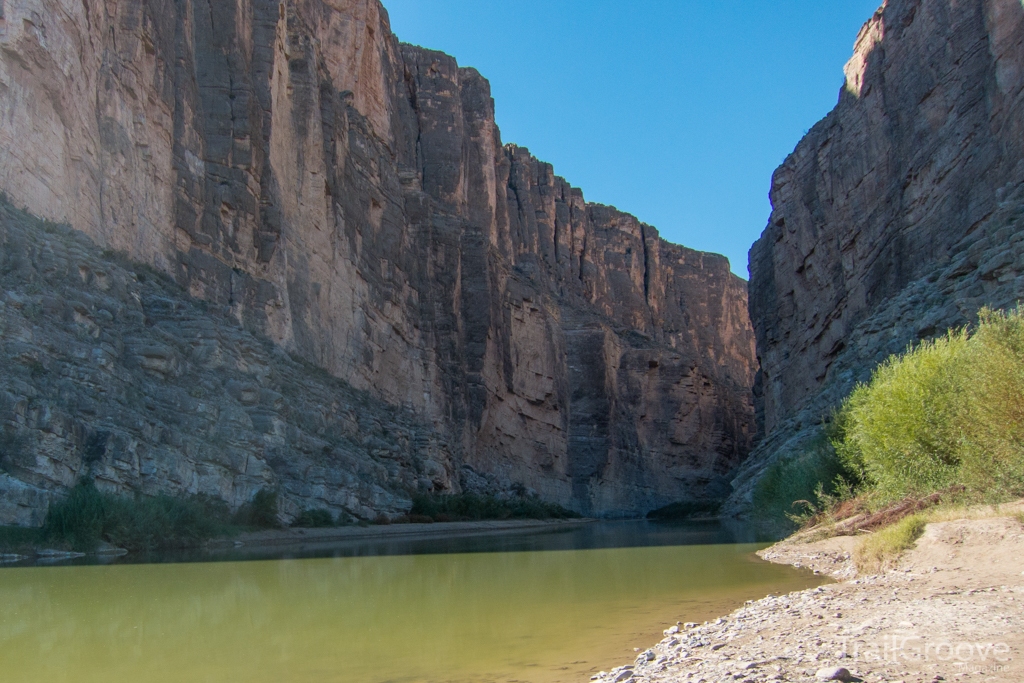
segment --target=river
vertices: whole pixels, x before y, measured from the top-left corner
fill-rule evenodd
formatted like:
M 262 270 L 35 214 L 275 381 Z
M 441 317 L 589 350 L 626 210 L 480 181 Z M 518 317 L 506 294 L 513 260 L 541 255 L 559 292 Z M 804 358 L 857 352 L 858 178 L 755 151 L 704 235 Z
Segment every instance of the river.
M 20 683 L 267 683 L 530 682 L 587 681 L 593 673 L 633 660 L 636 648 L 648 647 L 661 638 L 661 630 L 678 621 L 703 621 L 730 611 L 747 600 L 814 586 L 822 581 L 808 573 L 760 561 L 753 553 L 760 545 L 736 542 L 736 534 L 714 523 L 669 525 L 642 522 L 594 523 L 572 530 L 475 538 L 349 544 L 318 553 L 327 556 L 134 564 L 13 567 L 0 570 L 0 679 Z

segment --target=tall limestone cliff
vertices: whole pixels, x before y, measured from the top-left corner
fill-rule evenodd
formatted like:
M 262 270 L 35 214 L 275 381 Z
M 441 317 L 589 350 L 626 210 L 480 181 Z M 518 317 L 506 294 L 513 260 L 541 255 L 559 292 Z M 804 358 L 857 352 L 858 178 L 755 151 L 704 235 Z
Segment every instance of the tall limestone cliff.
M 950 327 L 971 323 L 982 306 L 1004 308 L 1024 298 L 1024 4 L 1019 0 L 888 0 L 860 31 L 837 108 L 813 128 L 774 175 L 771 191 L 773 210 L 767 229 L 750 251 L 750 308 L 762 372 L 758 384 L 760 414 L 766 437 L 739 475 L 731 509 L 746 510 L 757 473 L 775 458 L 799 451 L 825 415 L 884 359 L 918 341 L 942 334 Z
M 722 495 L 722 478 L 743 460 L 753 439 L 753 336 L 746 309 L 746 287 L 723 258 L 665 243 L 653 228 L 610 207 L 594 205 L 525 149 L 501 143 L 487 81 L 446 55 L 398 43 L 377 0 L 210 0 L 99 2 L 80 0 L 3 0 L 0 30 L 0 188 L 14 204 L 43 219 L 71 225 L 102 247 L 169 274 L 190 295 L 295 356 L 420 425 L 396 432 L 425 435 L 425 453 L 402 446 L 395 476 L 373 479 L 390 493 L 360 498 L 359 510 L 399 510 L 413 490 L 532 490 L 543 498 L 594 514 L 637 513 L 671 502 Z M 256 483 L 234 490 L 224 482 L 238 473 L 167 479 L 159 466 L 114 470 L 103 459 L 118 458 L 113 445 L 95 462 L 79 458 L 91 433 L 125 431 L 114 410 L 64 435 L 63 452 L 77 454 L 57 469 L 44 453 L 3 475 L 45 498 L 91 468 L 112 488 L 225 492 L 236 504 Z M 295 509 L 316 502 L 348 509 L 342 498 L 307 497 L 284 449 L 302 430 L 281 428 L 275 458 L 262 446 L 247 447 L 266 470 L 260 480 L 282 487 Z M 37 386 L 7 386 L 0 421 L 22 444 L 38 440 L 38 426 L 16 409 Z M 283 395 L 282 387 L 251 373 L 231 380 Z M 186 383 L 206 378 L 203 362 L 181 364 Z M 204 449 L 190 449 L 179 466 L 202 470 Z M 151 372 L 144 392 L 157 392 L 166 376 Z M 238 396 L 215 387 L 208 390 L 234 406 Z M 433 476 L 400 474 L 429 462 Z M 57 394 L 32 399 L 59 409 Z M 124 366 L 134 373 L 138 352 Z

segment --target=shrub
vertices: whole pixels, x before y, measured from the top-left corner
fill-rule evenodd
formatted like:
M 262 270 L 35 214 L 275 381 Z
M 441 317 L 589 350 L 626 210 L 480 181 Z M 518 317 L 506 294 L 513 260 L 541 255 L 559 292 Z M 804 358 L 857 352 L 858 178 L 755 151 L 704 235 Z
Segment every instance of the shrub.
M 904 355 L 892 357 L 877 369 L 869 383 L 857 387 L 844 404 L 837 417 L 838 433 L 835 445 L 840 457 L 868 483 L 880 501 L 888 501 L 948 488 L 956 482 L 959 463 L 957 415 L 962 412 L 963 390 L 966 383 L 964 359 L 968 338 L 965 332 L 957 332 L 931 342 L 926 342 Z
M 312 510 L 305 510 L 301 512 L 292 524 L 293 527 L 317 528 L 330 527 L 335 526 L 335 521 L 330 511 L 323 509 L 314 509 Z
M 717 515 L 722 505 L 722 501 L 699 500 L 673 503 L 651 511 L 646 515 L 648 519 L 659 521 L 683 520 L 699 516 Z
M 1024 495 L 1024 313 L 1018 309 L 1007 313 L 981 310 L 977 328 L 952 330 L 943 337 L 922 343 L 890 358 L 876 369 L 870 381 L 855 388 L 818 439 L 811 440 L 805 450 L 774 462 L 758 483 L 753 496 L 757 517 L 778 526 L 780 518 L 788 518 L 789 525 L 841 516 L 840 503 L 856 496 L 850 510 L 904 509 L 902 501 L 923 500 L 940 495 L 944 503 L 981 501 L 995 503 Z
M 964 412 L 960 418 L 962 437 L 960 445 L 961 483 L 988 502 L 998 502 L 1024 495 L 1024 312 L 1017 310 L 1010 313 L 982 311 L 979 328 L 970 343 L 970 381 L 964 393 Z
M 236 513 L 234 519 L 235 523 L 241 526 L 260 529 L 267 529 L 280 528 L 280 523 L 278 519 L 278 495 L 275 491 L 268 489 L 260 489 L 250 502 L 242 506 Z
M 550 519 L 579 518 L 578 514 L 559 505 L 544 502 L 536 498 L 528 497 L 516 497 L 508 499 L 501 499 L 491 496 L 467 493 L 450 495 L 417 495 L 413 497 L 413 505 L 409 516 L 427 517 L 435 521 L 469 521 L 499 519 Z
M 409 514 L 407 517 L 409 522 L 415 524 L 432 523 L 436 520 L 428 516 L 419 514 Z
M 843 463 L 859 474 L 874 505 L 884 505 L 903 498 L 962 488 L 966 498 L 994 502 L 1024 495 L 1024 314 L 1019 310 L 1005 313 L 983 310 L 973 335 L 964 328 L 890 358 L 876 370 L 870 382 L 856 388 L 837 414 L 837 432 L 833 442 Z
M 92 481 L 83 480 L 74 487 L 66 498 L 50 505 L 41 534 L 44 541 L 67 545 L 76 550 L 90 551 L 104 540 L 129 550 L 146 550 L 191 547 L 216 536 L 232 533 L 227 504 L 221 500 L 206 496 L 179 498 L 163 495 L 152 497 L 115 495 L 98 491 Z
M 94 549 L 103 538 L 107 503 L 112 503 L 111 497 L 100 493 L 91 480 L 81 480 L 70 492 L 67 498 L 50 505 L 44 523 L 44 536 L 47 540 L 68 543 L 73 549 L 86 551 Z
M 16 553 L 30 549 L 38 545 L 42 538 L 41 530 L 37 528 L 9 526 L 0 526 L 0 554 L 5 553 Z
M 753 501 L 756 517 L 762 525 L 778 532 L 790 531 L 821 512 L 826 508 L 852 495 L 851 482 L 855 476 L 841 461 L 825 432 L 821 431 L 806 442 L 803 449 L 788 455 L 784 455 L 769 466 L 756 485 L 753 495 Z

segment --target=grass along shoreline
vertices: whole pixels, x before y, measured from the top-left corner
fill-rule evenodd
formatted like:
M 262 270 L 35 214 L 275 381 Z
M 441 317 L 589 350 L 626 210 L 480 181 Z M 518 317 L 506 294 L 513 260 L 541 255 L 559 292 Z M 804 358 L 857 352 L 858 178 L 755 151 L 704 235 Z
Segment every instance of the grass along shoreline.
M 83 479 L 62 499 L 51 504 L 41 528 L 0 527 L 0 554 L 66 554 L 115 553 L 195 548 L 214 538 L 231 537 L 245 530 L 277 527 L 277 494 L 265 490 L 258 492 L 250 502 L 233 513 L 225 501 L 211 496 L 127 496 L 99 491 L 91 480 Z
M 41 528 L 0 527 L 0 563 L 28 556 L 49 556 L 178 550 L 199 548 L 216 541 L 229 541 L 241 535 L 277 530 L 284 541 L 297 540 L 279 520 L 277 493 L 266 489 L 258 492 L 250 502 L 233 512 L 225 501 L 211 496 L 123 496 L 99 491 L 91 481 L 83 479 L 62 499 L 52 504 Z M 579 520 L 579 515 L 560 506 L 523 496 L 504 499 L 472 494 L 415 496 L 411 513 L 394 518 L 380 517 L 373 521 L 356 520 L 342 513 L 336 517 L 325 509 L 303 510 L 292 523 L 290 528 L 326 530 L 359 527 L 498 520 Z

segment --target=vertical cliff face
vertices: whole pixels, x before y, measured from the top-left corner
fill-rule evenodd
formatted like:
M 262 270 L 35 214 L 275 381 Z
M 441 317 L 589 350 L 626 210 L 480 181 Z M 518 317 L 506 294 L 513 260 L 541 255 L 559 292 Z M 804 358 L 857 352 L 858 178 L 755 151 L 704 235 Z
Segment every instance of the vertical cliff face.
M 526 488 L 587 513 L 641 512 L 673 501 L 719 495 L 720 479 L 745 457 L 753 435 L 753 337 L 746 314 L 746 284 L 731 274 L 726 259 L 665 243 L 653 228 L 612 208 L 587 204 L 577 190 L 522 148 L 501 145 L 487 81 L 446 55 L 398 43 L 377 0 L 256 0 L 92 3 L 63 0 L 5 0 L 0 43 L 0 190 L 35 215 L 72 225 L 102 245 L 168 272 L 195 297 L 224 308 L 247 328 L 388 404 L 402 406 L 444 436 L 453 474 L 424 484 L 429 490 Z
M 799 447 L 800 439 L 860 381 L 866 380 L 877 363 L 912 343 L 974 320 L 980 306 L 1011 306 L 1024 295 L 1024 6 L 1020 0 L 888 0 L 860 32 L 837 107 L 811 131 L 774 175 L 771 192 L 773 212 L 765 232 L 750 251 L 751 313 L 763 375 L 759 383 L 766 439 L 739 480 L 743 491 L 734 501 L 740 508 L 759 467 L 771 458 Z

